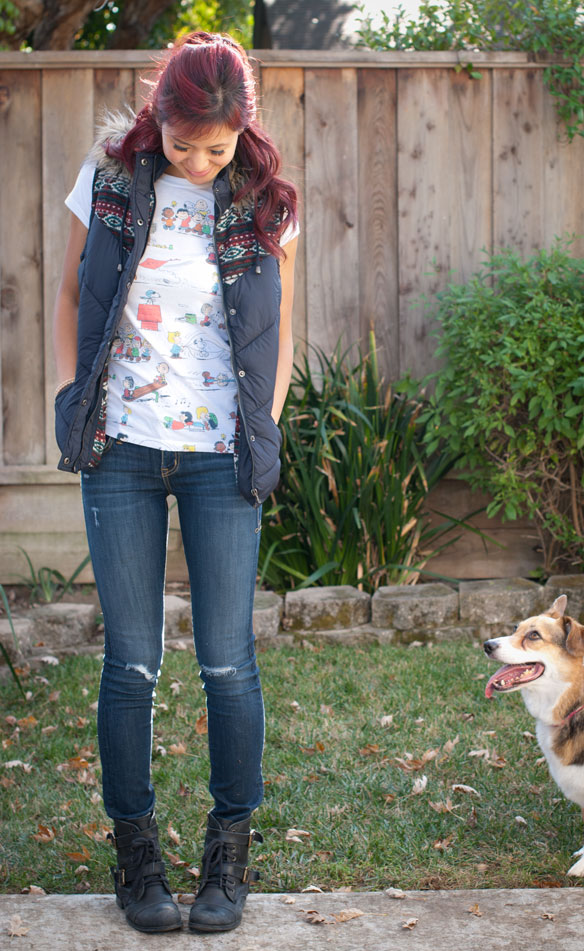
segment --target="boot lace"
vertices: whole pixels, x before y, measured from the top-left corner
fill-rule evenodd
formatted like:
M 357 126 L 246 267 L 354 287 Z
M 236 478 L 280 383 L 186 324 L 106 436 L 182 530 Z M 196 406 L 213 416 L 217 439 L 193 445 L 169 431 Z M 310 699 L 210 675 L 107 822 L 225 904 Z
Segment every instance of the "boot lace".
M 223 864 L 236 864 L 237 858 L 236 844 L 226 843 L 214 838 L 207 846 L 204 852 L 202 861 L 201 890 L 207 884 L 214 884 L 224 889 L 228 886 L 234 884 L 233 877 L 223 872 Z

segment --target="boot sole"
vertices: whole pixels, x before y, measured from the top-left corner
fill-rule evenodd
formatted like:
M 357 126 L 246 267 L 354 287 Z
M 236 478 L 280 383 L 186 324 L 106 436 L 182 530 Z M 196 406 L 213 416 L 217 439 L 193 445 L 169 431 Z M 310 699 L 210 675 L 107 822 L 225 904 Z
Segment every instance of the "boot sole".
M 162 928 L 143 928 L 139 927 L 128 919 L 126 917 L 126 921 L 135 931 L 142 933 L 152 934 L 161 933 L 166 933 L 174 930 L 178 930 L 182 928 L 182 922 L 166 927 Z
M 235 929 L 242 923 L 239 921 L 227 927 L 223 926 L 206 926 L 208 927 L 192 926 L 189 924 L 188 928 L 189 932 L 198 934 L 215 933 L 221 933 L 230 931 Z

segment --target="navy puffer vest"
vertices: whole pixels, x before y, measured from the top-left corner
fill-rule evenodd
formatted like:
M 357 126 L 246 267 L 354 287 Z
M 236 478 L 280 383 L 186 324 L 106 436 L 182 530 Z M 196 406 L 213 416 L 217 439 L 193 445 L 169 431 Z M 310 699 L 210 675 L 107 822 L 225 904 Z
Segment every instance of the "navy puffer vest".
M 97 170 L 94 182 L 92 215 L 79 269 L 78 355 L 75 381 L 59 393 L 55 401 L 57 441 L 62 454 L 57 468 L 75 472 L 98 465 L 106 438 L 104 431 L 107 395 L 107 366 L 110 350 L 139 261 L 144 252 L 155 205 L 154 182 L 169 164 L 163 155 L 139 154 L 131 180 L 122 170 Z M 279 261 L 258 245 L 253 232 L 253 209 L 234 205 L 228 169 L 222 169 L 213 185 L 215 200 L 215 240 L 234 374 L 238 388 L 239 404 L 236 449 L 236 465 L 240 492 L 251 505 L 260 505 L 276 487 L 279 478 L 281 434 L 271 415 L 277 366 L 281 291 Z

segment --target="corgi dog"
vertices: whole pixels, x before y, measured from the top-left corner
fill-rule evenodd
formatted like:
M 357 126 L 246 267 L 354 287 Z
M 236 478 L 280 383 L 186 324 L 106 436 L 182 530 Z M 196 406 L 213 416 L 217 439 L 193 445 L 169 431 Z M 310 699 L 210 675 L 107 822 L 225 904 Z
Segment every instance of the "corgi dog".
M 483 646 L 488 657 L 504 665 L 489 680 L 485 689 L 486 698 L 491 698 L 494 692 L 502 693 L 520 690 L 527 709 L 536 720 L 536 737 L 547 761 L 551 775 L 566 797 L 580 806 L 584 819 L 584 626 L 566 615 L 567 597 L 561 594 L 545 613 L 521 621 L 511 635 L 490 639 Z M 584 876 L 584 847 L 573 855 L 582 857 L 567 871 L 571 876 Z

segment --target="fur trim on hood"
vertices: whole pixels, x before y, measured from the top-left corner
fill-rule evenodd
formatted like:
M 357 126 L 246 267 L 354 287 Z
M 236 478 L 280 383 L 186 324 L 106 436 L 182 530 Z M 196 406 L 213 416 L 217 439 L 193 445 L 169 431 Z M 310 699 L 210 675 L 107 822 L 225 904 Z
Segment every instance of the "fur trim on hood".
M 133 125 L 136 115 L 129 106 L 120 111 L 110 111 L 105 109 L 101 112 L 96 129 L 96 135 L 95 140 L 85 159 L 86 163 L 90 163 L 105 171 L 118 175 L 125 175 L 130 178 L 130 174 L 122 162 L 115 158 L 108 156 L 105 150 L 108 141 L 118 141 L 122 139 Z M 233 160 L 229 167 L 229 180 L 233 195 L 245 184 L 248 176 L 245 170 Z M 237 206 L 241 211 L 253 208 L 254 204 L 253 194 L 248 194 Z

